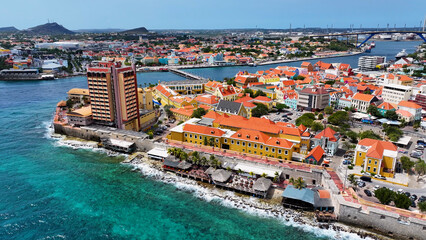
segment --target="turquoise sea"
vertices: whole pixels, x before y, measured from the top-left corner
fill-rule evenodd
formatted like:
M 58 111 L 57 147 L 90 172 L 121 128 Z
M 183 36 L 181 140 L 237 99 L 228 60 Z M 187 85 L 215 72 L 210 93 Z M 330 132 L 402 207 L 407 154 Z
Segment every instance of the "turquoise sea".
M 298 227 L 288 226 L 278 219 L 262 217 L 245 211 L 227 207 L 220 200 L 206 201 L 196 197 L 196 192 L 187 190 L 155 180 L 148 176 L 132 171 L 131 167 L 119 163 L 124 157 L 111 157 L 102 152 L 58 146 L 58 141 L 48 138 L 48 127 L 57 102 L 66 97 L 66 92 L 71 88 L 78 87 L 87 88 L 85 77 L 72 77 L 74 78 L 44 81 L 0 82 L 0 239 L 187 239 L 329 239 L 335 233 L 302 226 Z M 167 73 L 138 74 L 140 84 L 162 80 L 177 80 L 181 78 Z

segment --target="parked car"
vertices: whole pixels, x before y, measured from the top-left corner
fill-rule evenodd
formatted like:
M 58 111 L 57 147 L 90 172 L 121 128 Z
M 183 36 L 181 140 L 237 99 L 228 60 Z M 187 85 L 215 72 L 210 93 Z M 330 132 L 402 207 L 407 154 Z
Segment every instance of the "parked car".
M 343 163 L 343 165 L 347 165 L 351 164 L 351 161 L 347 160 L 344 160 Z
M 411 201 L 412 205 L 411 203 L 411 207 L 416 208 L 416 204 L 415 201 Z
M 168 124 L 165 125 L 166 127 L 170 127 L 170 125 Z
M 403 193 L 408 197 L 411 197 L 411 194 L 408 192 Z
M 357 184 L 360 188 L 361 186 L 361 188 L 366 186 L 365 182 L 361 181 L 360 180 Z
M 370 191 L 366 189 L 365 188 L 364 193 L 369 197 L 373 196 L 372 195 L 371 191 Z
M 420 196 L 421 197 L 417 200 L 420 202 L 422 202 L 426 201 L 426 196 L 422 196 L 424 195 Z
M 360 178 L 362 181 L 371 182 L 371 177 L 367 176 L 361 176 Z
M 416 196 L 418 195 L 414 194 L 410 196 L 410 199 L 414 201 L 416 201 L 418 197 Z
M 367 172 L 364 172 L 363 175 L 366 176 L 371 176 L 371 173 Z
M 292 115 L 294 114 L 290 112 L 286 115 Z
M 386 180 L 386 177 L 382 176 L 378 174 L 374 176 L 376 177 L 375 178 L 379 179 Z
M 422 145 L 417 145 L 415 148 L 415 149 L 420 150 L 424 150 L 424 146 Z
M 410 154 L 410 157 L 417 158 L 419 158 L 420 159 L 422 155 L 422 154 L 417 153 L 415 152 L 414 152 Z

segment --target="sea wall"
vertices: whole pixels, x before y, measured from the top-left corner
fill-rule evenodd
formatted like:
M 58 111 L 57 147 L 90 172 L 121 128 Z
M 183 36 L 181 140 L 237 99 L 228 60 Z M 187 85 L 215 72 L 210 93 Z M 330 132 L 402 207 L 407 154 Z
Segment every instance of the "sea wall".
M 136 132 L 133 134 L 128 131 L 117 131 L 106 129 L 102 129 L 91 127 L 81 127 L 79 128 L 61 124 L 57 123 L 54 123 L 54 132 L 58 134 L 79 138 L 91 141 L 95 141 L 100 142 L 102 138 L 110 138 L 122 140 L 132 142 L 134 142 L 138 151 L 147 151 L 155 147 L 153 141 L 142 136 L 142 133 L 138 133 Z
M 406 238 L 425 239 L 426 235 L 426 221 L 418 218 L 401 216 L 401 215 L 397 213 L 376 208 L 345 201 L 341 195 L 335 197 L 338 204 L 336 211 L 339 221 L 342 222 L 353 225 L 361 226 L 365 228 L 371 228 L 384 233 L 400 238 Z

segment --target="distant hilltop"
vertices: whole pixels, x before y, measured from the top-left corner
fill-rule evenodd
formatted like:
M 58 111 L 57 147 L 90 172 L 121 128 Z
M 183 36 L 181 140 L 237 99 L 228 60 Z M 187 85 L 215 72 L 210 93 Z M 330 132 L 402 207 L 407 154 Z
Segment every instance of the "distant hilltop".
M 21 31 L 21 32 L 29 34 L 40 35 L 56 35 L 69 34 L 73 34 L 75 33 L 71 31 L 62 26 L 55 22 L 51 23 L 47 23 L 42 25 L 40 25 L 24 30 Z
M 0 33 L 8 33 L 16 32 L 20 31 L 16 28 L 12 26 L 10 27 L 1 27 L 0 29 Z
M 144 27 L 139 27 L 141 28 L 137 28 L 124 31 L 120 32 L 122 34 L 145 34 L 150 32 Z

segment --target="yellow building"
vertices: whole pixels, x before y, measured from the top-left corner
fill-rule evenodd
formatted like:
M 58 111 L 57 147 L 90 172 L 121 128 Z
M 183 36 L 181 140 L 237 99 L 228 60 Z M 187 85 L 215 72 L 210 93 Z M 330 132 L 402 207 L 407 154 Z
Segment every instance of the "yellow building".
M 275 82 L 279 82 L 280 80 L 279 76 L 275 75 L 264 75 L 259 78 L 259 82 L 261 82 L 265 84 L 273 83 Z
M 153 108 L 153 97 L 152 92 L 150 89 L 146 89 L 138 88 L 138 94 L 139 108 L 141 109 L 152 110 Z
M 259 131 L 242 129 L 235 131 L 207 126 L 197 124 L 198 119 L 194 118 L 172 129 L 168 137 L 168 139 L 202 145 L 206 145 L 239 152 L 282 159 L 291 161 L 295 144 L 288 140 L 276 137 L 271 137 Z
M 373 174 L 379 174 L 386 177 L 393 177 L 395 172 L 395 167 L 397 160 L 397 147 L 393 143 L 372 139 L 366 138 L 359 141 L 355 150 L 355 154 L 354 159 L 356 166 L 362 166 L 364 171 Z

